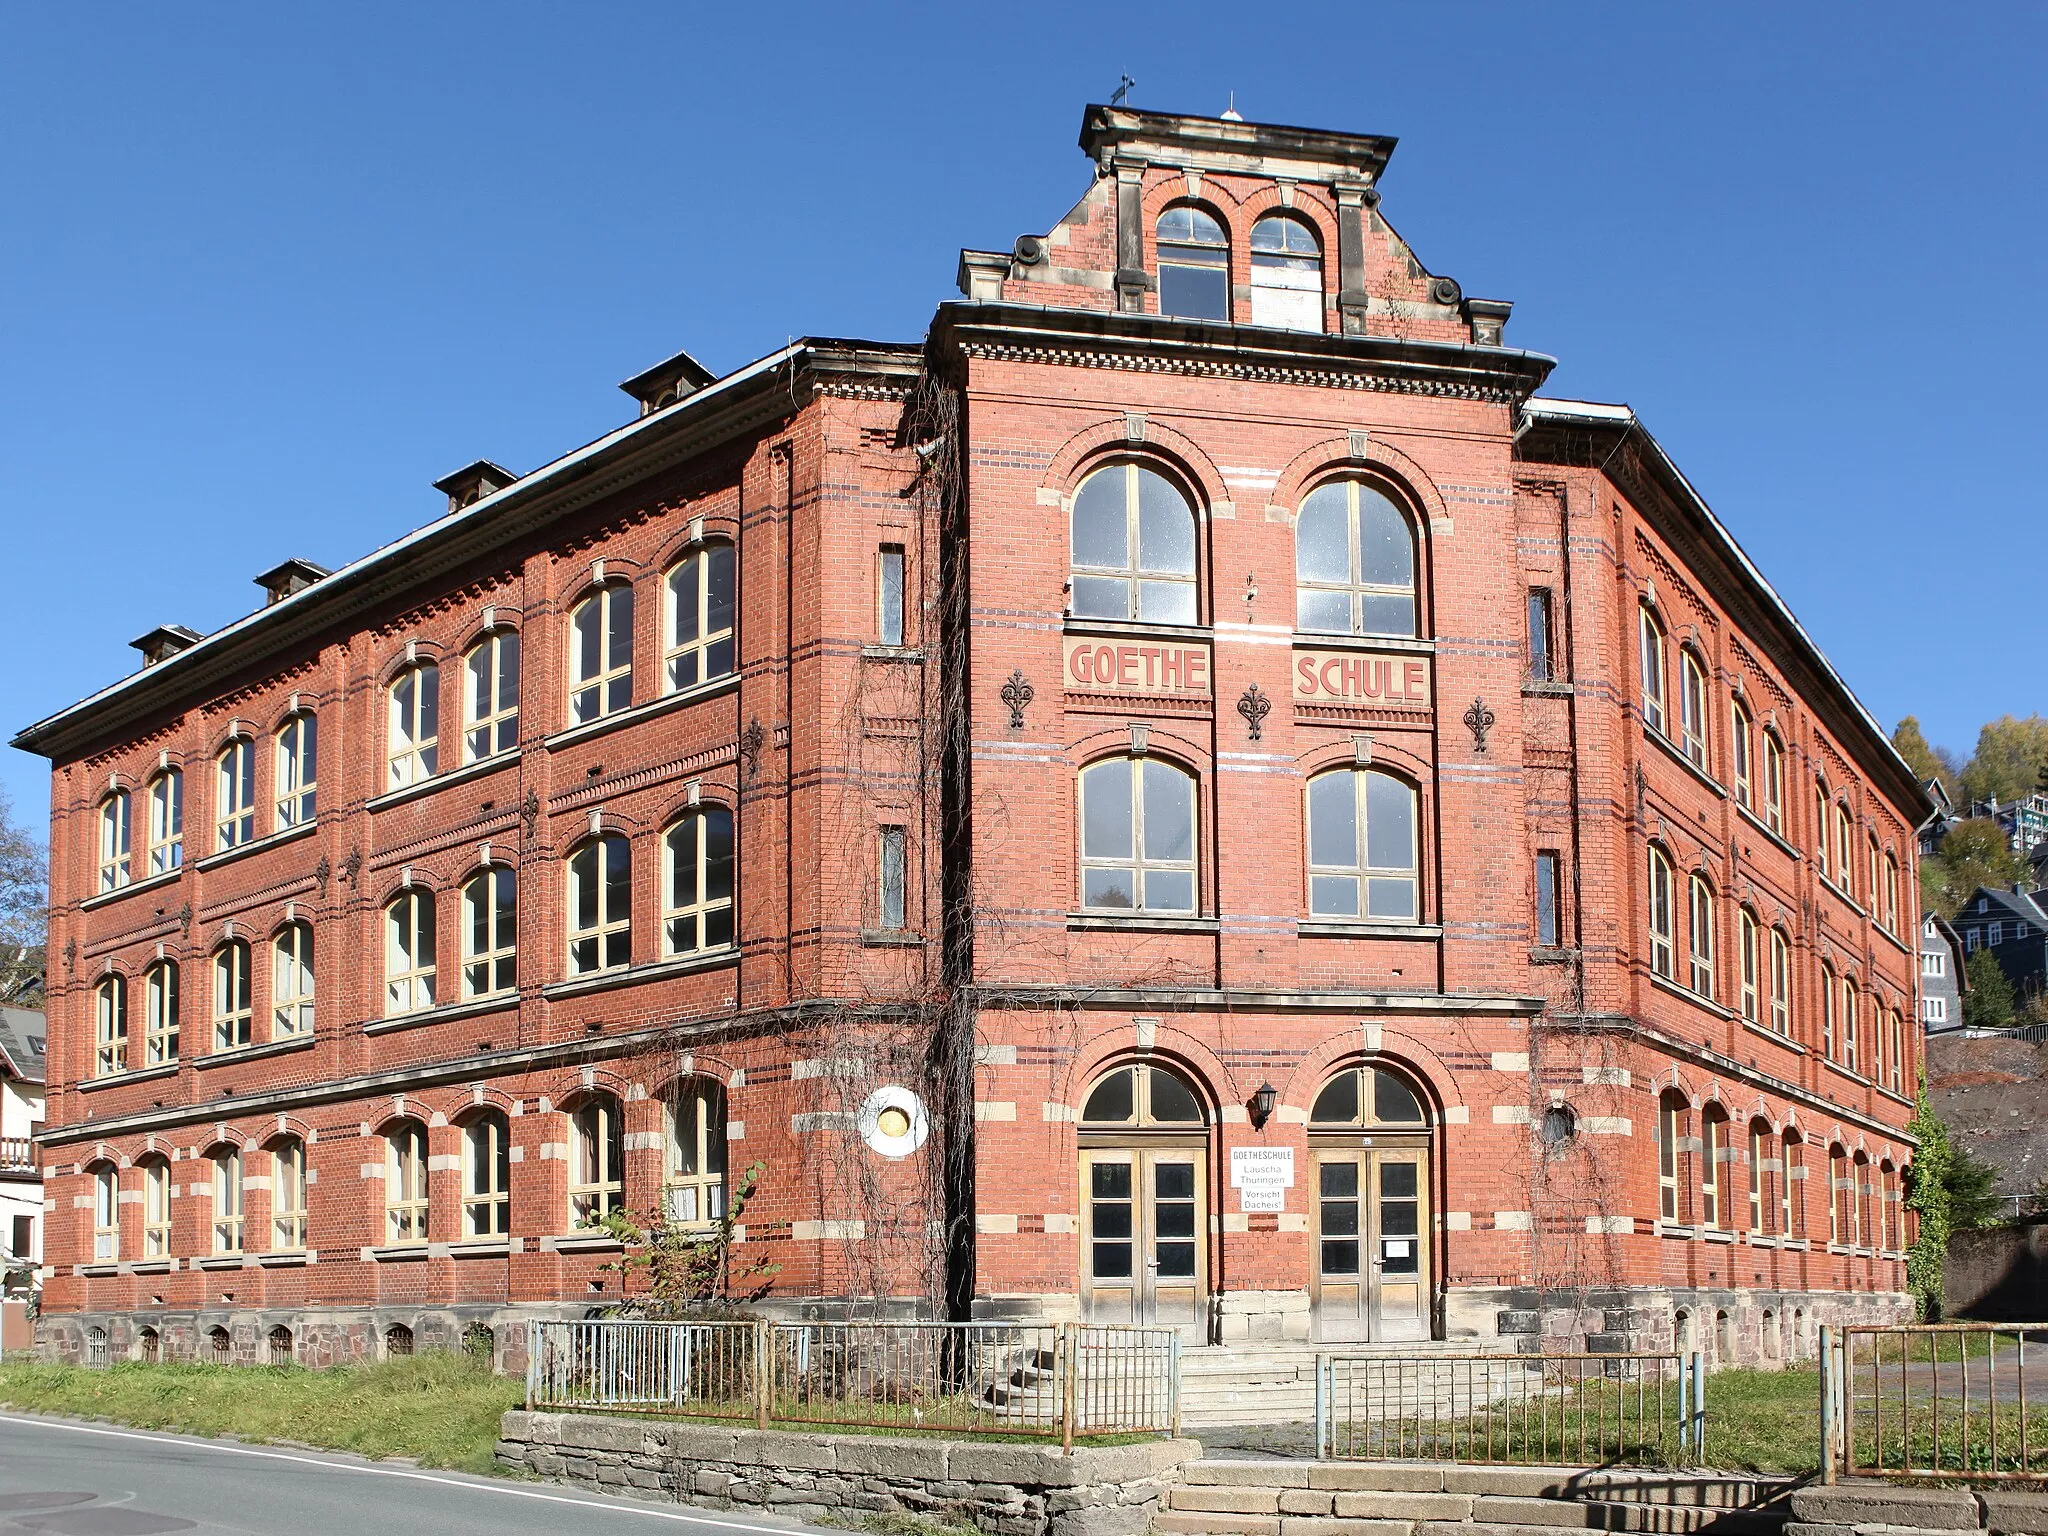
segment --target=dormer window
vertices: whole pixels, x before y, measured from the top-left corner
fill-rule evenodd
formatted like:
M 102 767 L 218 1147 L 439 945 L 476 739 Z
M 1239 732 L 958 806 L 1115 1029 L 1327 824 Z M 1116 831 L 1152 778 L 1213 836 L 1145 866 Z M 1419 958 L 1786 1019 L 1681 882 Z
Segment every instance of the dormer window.
M 1321 250 L 1315 234 L 1301 219 L 1285 216 L 1270 216 L 1257 221 L 1251 234 L 1251 294 L 1252 324 L 1308 332 L 1323 331 L 1323 292 Z
M 1159 306 L 1161 315 L 1228 321 L 1230 317 L 1229 256 L 1227 238 L 1219 221 L 1199 207 L 1185 204 L 1166 209 L 1156 225 L 1159 268 Z

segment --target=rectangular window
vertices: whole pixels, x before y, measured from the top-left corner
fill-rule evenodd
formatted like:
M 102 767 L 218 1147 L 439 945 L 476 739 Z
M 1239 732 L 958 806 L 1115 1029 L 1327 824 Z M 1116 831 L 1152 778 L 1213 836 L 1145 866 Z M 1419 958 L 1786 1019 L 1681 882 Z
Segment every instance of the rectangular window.
M 1538 851 L 1536 858 L 1536 941 L 1538 945 L 1553 947 L 1560 943 L 1559 893 L 1559 855 L 1554 851 Z
M 1938 951 L 1927 951 L 1922 954 L 1922 975 L 1933 977 L 1944 977 L 1946 973 L 1946 953 Z
M 2004 941 L 2003 922 L 1992 922 L 1988 927 L 1986 943 L 1990 946 L 2000 946 Z
M 878 579 L 878 624 L 880 644 L 899 647 L 905 643 L 904 603 L 905 599 L 905 556 L 902 546 L 884 545 L 880 552 Z
M 17 1258 L 26 1258 L 33 1250 L 33 1217 L 26 1215 L 17 1214 L 11 1218 L 11 1251 Z
M 1929 1024 L 1945 1024 L 1947 1020 L 1947 999 L 1938 997 L 1928 997 L 1923 1000 L 1923 1021 Z
M 1554 674 L 1552 644 L 1552 599 L 1549 589 L 1533 588 L 1527 593 L 1527 627 L 1528 675 L 1532 681 L 1545 682 L 1552 680 Z
M 885 930 L 901 930 L 906 927 L 907 885 L 907 836 L 905 828 L 886 826 L 880 832 L 879 865 L 879 927 Z

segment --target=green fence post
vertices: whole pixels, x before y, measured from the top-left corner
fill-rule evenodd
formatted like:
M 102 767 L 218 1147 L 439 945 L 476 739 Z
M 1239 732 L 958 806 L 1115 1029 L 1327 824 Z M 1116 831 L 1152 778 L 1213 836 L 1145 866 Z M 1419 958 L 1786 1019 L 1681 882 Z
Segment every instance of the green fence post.
M 1831 1325 L 1823 1323 L 1819 1329 L 1820 1429 L 1820 1472 L 1823 1485 L 1836 1482 L 1836 1470 L 1834 1453 L 1835 1407 L 1832 1378 L 1834 1347 L 1834 1333 Z

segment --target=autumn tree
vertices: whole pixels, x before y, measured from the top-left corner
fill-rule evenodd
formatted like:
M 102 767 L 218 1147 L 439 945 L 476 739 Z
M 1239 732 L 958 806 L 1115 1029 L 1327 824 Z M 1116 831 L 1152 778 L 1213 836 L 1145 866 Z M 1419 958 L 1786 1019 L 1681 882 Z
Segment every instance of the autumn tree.
M 10 799 L 0 790 L 0 1003 L 39 1005 L 47 916 L 47 863 L 41 843 L 16 821 Z
M 2008 715 L 1982 726 L 1974 755 L 1961 771 L 1961 788 L 1968 803 L 1995 798 L 2004 803 L 2025 797 L 2041 786 L 2048 763 L 2048 719 L 2036 713 L 2023 719 Z
M 1957 772 L 1952 753 L 1933 746 L 1928 742 L 1916 717 L 1909 715 L 1899 722 L 1892 736 L 1892 743 L 1919 781 L 1923 783 L 1937 778 L 1953 799 L 1958 793 Z
M 1978 887 L 2008 888 L 2029 878 L 2029 867 L 2025 859 L 2012 851 L 2006 834 L 1988 818 L 1959 822 L 1947 831 L 1936 855 L 1920 860 L 1920 877 L 1924 905 L 1952 919 Z

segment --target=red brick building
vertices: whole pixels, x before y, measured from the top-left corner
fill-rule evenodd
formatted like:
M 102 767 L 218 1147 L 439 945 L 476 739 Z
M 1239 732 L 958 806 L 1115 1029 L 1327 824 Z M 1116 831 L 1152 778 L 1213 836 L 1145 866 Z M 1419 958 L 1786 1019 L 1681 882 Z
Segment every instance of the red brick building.
M 46 1338 L 54 1351 L 342 1358 L 460 1337 L 617 1303 L 616 1247 L 588 1223 L 616 1205 L 707 1223 L 746 1167 L 762 1169 L 734 1251 L 767 1274 L 769 1309 L 1155 1320 L 1202 1340 L 1589 1337 L 1599 1348 L 1693 1335 L 1741 1359 L 1796 1352 L 1817 1322 L 1902 1309 L 1915 975 L 1909 906 L 1923 793 L 1872 719 L 1629 409 L 1536 398 L 1551 360 L 1504 345 L 1508 310 L 1426 270 L 1380 210 L 1392 140 L 1094 107 L 1081 134 L 1096 175 L 1067 216 L 1004 253 L 970 252 L 922 347 L 808 339 L 719 380 L 681 354 L 629 382 L 637 420 L 523 478 L 481 462 L 441 482 L 447 515 L 333 574 L 293 561 L 266 575 L 267 606 L 211 635 L 154 630 L 143 670 L 20 734 L 53 771 Z

